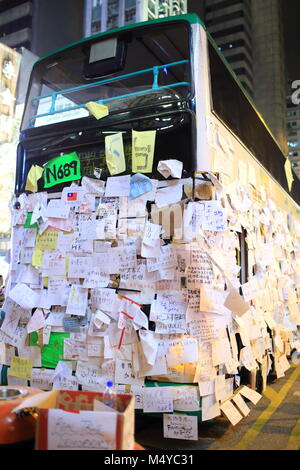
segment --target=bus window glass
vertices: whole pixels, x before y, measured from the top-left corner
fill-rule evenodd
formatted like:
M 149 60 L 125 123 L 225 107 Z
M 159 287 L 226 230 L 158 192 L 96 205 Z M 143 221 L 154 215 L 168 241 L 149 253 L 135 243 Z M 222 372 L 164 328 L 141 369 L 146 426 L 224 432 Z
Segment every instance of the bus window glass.
M 156 130 L 156 138 L 152 177 L 162 179 L 161 175 L 157 171 L 158 161 L 172 158 L 183 162 L 184 176 L 189 176 L 196 167 L 193 160 L 194 150 L 194 138 L 192 130 L 194 125 L 194 117 L 192 113 L 186 112 L 166 115 L 152 119 L 144 119 L 140 121 L 134 121 L 127 124 L 115 124 L 112 129 L 92 130 L 69 134 L 59 137 L 48 138 L 50 136 L 39 137 L 39 147 L 35 141 L 29 139 L 21 144 L 26 154 L 25 169 L 24 176 L 27 174 L 32 165 L 37 164 L 42 166 L 53 158 L 59 156 L 61 152 L 66 154 L 75 151 L 80 159 L 82 176 L 93 177 L 95 169 L 100 167 L 102 171 L 101 178 L 106 179 L 110 174 L 106 164 L 105 151 L 105 136 L 118 132 L 122 132 L 126 165 L 126 174 L 131 174 L 132 166 L 131 160 L 132 148 L 132 129 L 139 131 Z M 53 188 L 49 188 L 48 192 L 63 190 L 58 185 Z M 20 186 L 24 185 L 26 180 L 20 172 Z M 42 178 L 39 182 L 40 190 L 44 187 Z
M 156 103 L 157 99 L 164 100 L 170 99 L 170 94 L 184 98 L 190 97 L 189 34 L 188 26 L 184 23 L 161 27 L 139 29 L 129 32 L 120 33 L 117 37 L 119 41 L 125 44 L 125 57 L 123 68 L 112 75 L 102 76 L 87 80 L 85 76 L 85 65 L 90 56 L 91 46 L 87 46 L 85 42 L 75 45 L 69 50 L 58 53 L 50 58 L 37 63 L 33 72 L 21 130 L 89 116 L 85 104 L 90 101 L 103 101 L 111 113 L 134 106 L 142 106 Z M 98 43 L 100 38 L 95 38 L 92 43 Z M 117 36 L 113 36 L 102 40 L 113 39 Z M 159 66 L 157 74 L 153 68 Z
M 279 183 L 287 190 L 287 186 L 284 169 L 285 158 L 276 142 L 268 130 L 263 123 L 258 114 L 244 93 L 211 43 L 209 43 L 210 73 L 211 77 L 212 101 L 213 110 L 218 116 L 253 154 L 270 172 Z

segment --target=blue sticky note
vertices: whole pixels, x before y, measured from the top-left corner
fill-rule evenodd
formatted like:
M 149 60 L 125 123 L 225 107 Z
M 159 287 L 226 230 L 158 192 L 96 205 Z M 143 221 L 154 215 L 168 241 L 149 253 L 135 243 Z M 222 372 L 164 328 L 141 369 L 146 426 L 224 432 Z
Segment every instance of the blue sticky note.
M 131 177 L 130 184 L 130 193 L 128 197 L 130 201 L 131 200 L 143 194 L 152 190 L 152 183 L 150 178 L 140 173 L 136 173 Z

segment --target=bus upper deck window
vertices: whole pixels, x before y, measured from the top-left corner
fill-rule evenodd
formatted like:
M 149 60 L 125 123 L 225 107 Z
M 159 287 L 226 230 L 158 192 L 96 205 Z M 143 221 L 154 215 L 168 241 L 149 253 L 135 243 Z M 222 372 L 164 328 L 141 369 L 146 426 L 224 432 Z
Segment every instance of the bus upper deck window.
M 126 53 L 126 43 L 123 39 L 112 38 L 92 43 L 88 50 L 85 51 L 86 57 L 84 73 L 86 79 L 93 79 L 114 73 L 123 69 L 125 63 Z

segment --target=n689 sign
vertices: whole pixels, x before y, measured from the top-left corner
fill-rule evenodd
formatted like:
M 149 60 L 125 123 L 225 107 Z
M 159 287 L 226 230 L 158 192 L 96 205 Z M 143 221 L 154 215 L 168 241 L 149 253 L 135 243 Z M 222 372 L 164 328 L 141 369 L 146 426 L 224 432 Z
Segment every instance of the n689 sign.
M 73 153 L 54 158 L 47 163 L 44 168 L 44 188 L 49 188 L 58 184 L 71 181 L 77 180 L 81 178 L 80 160 L 76 152 Z

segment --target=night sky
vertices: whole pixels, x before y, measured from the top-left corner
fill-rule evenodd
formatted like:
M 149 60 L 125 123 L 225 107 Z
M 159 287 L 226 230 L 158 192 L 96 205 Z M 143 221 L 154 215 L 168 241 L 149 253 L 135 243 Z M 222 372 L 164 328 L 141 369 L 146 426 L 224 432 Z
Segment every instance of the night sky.
M 299 0 L 281 0 L 283 15 L 284 34 L 287 68 L 288 78 L 291 80 L 300 80 L 300 34 L 299 30 L 300 16 L 300 4 Z

